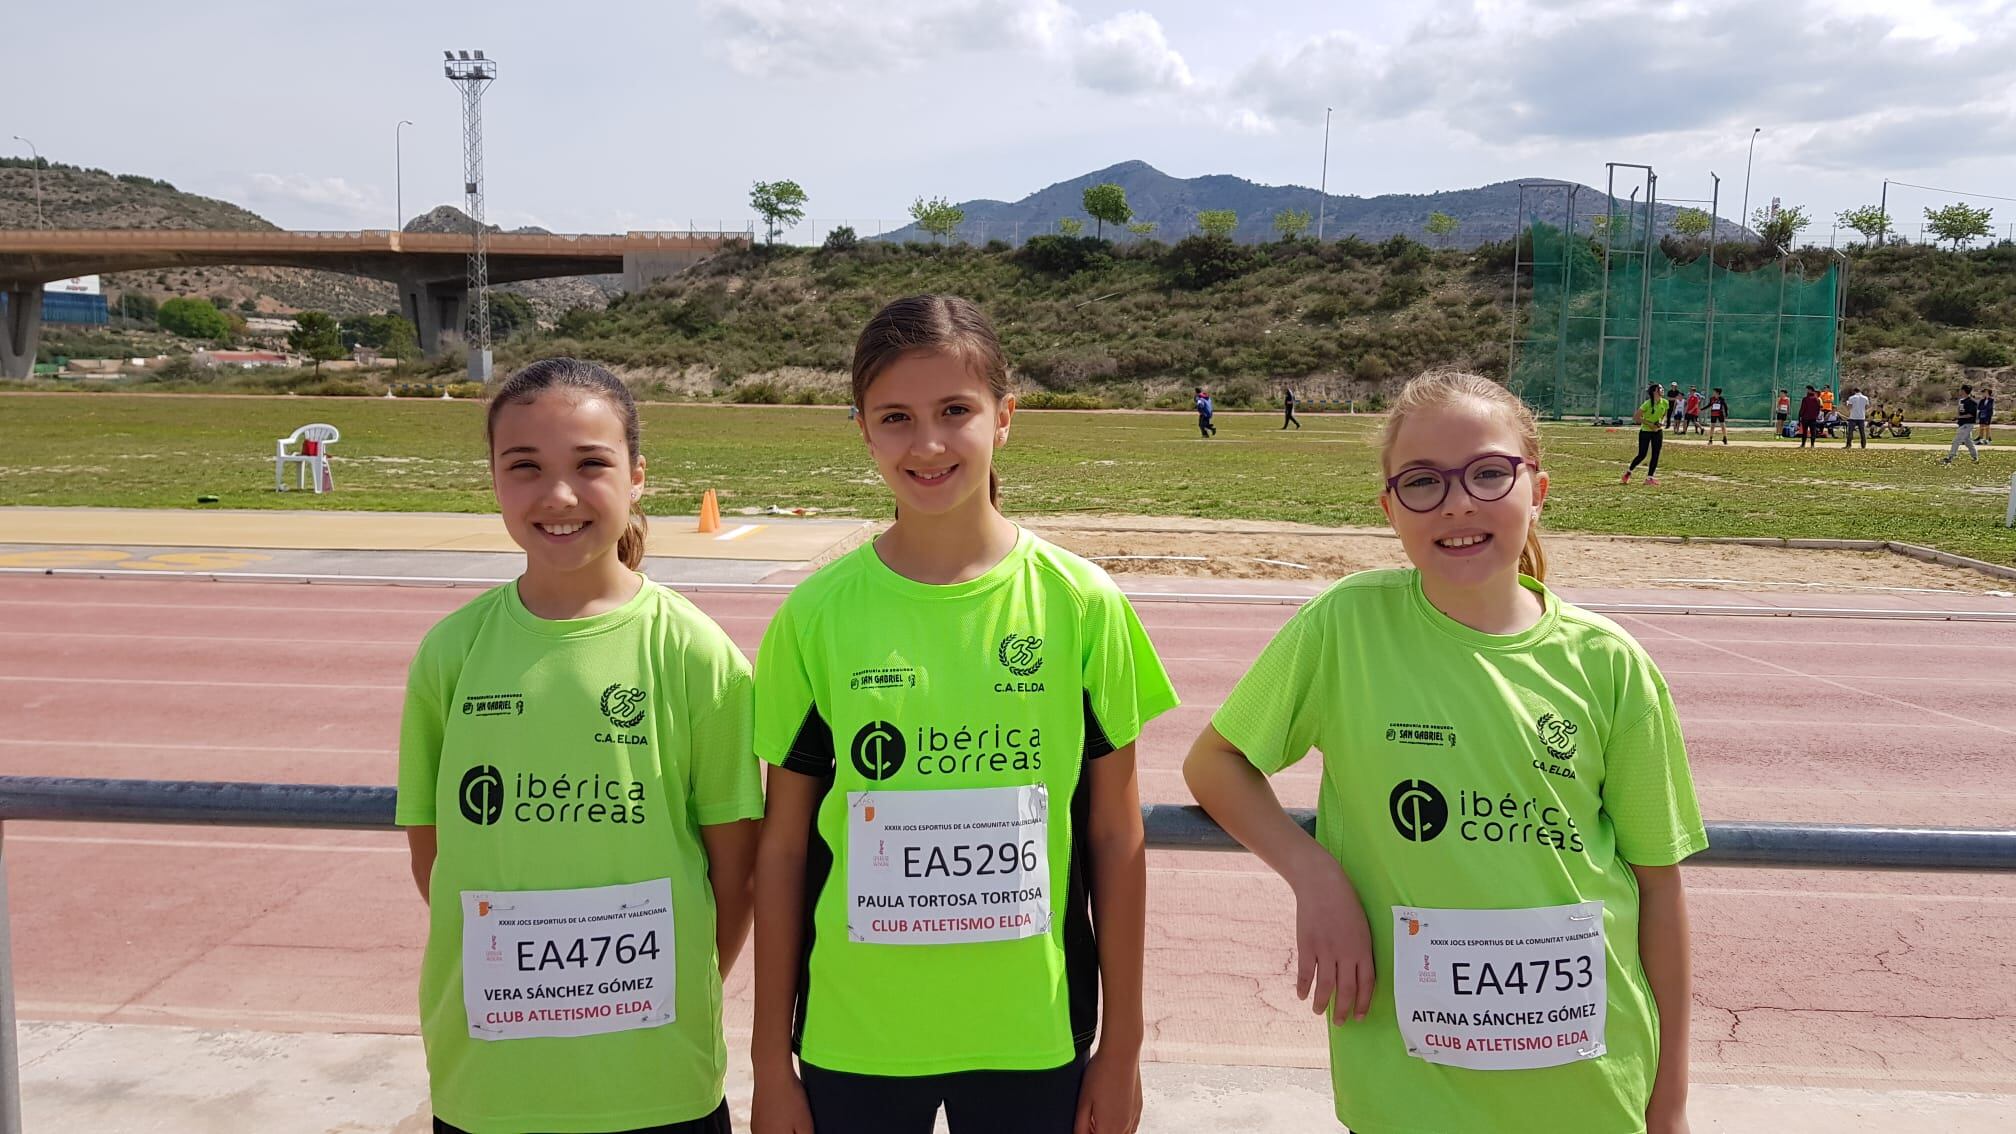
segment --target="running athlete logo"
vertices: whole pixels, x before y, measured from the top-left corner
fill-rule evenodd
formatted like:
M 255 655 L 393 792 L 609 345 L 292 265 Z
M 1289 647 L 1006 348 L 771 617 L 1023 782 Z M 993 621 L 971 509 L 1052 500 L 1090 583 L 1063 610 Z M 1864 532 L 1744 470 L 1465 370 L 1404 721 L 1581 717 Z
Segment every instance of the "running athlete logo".
M 493 825 L 500 820 L 503 808 L 504 783 L 499 770 L 490 765 L 479 765 L 471 767 L 460 782 L 459 803 L 462 814 L 469 822 L 479 825 Z
M 1427 842 L 1436 838 L 1446 826 L 1448 819 L 1448 807 L 1445 797 L 1433 784 L 1423 780 L 1403 780 L 1393 789 L 1389 801 L 1391 817 L 1399 834 L 1410 841 Z
M 1044 640 L 1034 635 L 1019 635 L 1011 633 L 1003 638 L 997 650 L 997 660 L 1012 673 L 1018 676 L 1031 676 L 1042 668 L 1043 660 L 1038 652 Z
M 856 734 L 851 745 L 851 757 L 855 767 L 866 778 L 876 781 L 890 779 L 903 767 L 906 755 L 906 745 L 902 733 L 894 726 L 886 722 L 874 721 L 863 726 Z
M 641 722 L 645 714 L 647 695 L 642 689 L 626 688 L 621 682 L 610 685 L 603 691 L 600 701 L 600 711 L 618 728 L 631 728 Z
M 1570 760 L 1576 755 L 1577 749 L 1575 738 L 1580 726 L 1569 720 L 1547 713 L 1540 716 L 1536 722 L 1537 734 L 1551 757 L 1558 760 Z

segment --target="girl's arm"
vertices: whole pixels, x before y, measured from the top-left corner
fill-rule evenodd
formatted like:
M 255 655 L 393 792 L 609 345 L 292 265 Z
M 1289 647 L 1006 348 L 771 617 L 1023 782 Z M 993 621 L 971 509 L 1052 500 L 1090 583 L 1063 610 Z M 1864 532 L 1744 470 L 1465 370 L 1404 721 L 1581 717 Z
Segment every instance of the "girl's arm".
M 1266 777 L 1213 727 L 1207 725 L 1192 747 L 1184 767 L 1185 780 L 1196 799 L 1222 827 L 1291 885 L 1297 900 L 1297 997 L 1312 996 L 1312 1009 L 1320 1014 L 1334 1004 L 1332 1020 L 1340 1025 L 1355 1016 L 1361 1020 L 1369 1009 L 1376 973 L 1370 931 L 1359 897 L 1339 863 L 1284 812 Z
M 1130 743 L 1090 762 L 1089 861 L 1092 905 L 1101 977 L 1102 1006 L 1098 1047 L 1086 1069 L 1075 1126 L 1075 1134 L 1131 1134 L 1138 1126 L 1143 1105 L 1139 1068 L 1143 1033 L 1143 976 L 1147 895 L 1144 827 L 1139 803 L 1135 745 Z
M 408 837 L 411 872 L 424 903 L 430 900 L 431 874 L 438 854 L 437 829 L 435 825 L 420 825 L 405 828 Z
M 1691 963 L 1688 920 L 1682 877 L 1678 866 L 1649 867 L 1632 865 L 1640 890 L 1639 948 L 1642 964 L 1659 1010 L 1660 1026 L 1660 1058 L 1647 1114 L 1648 1130 L 1654 1134 L 1686 1131 L 1691 1002 Z
M 708 872 L 716 908 L 716 933 L 719 970 L 724 979 L 730 973 L 750 930 L 754 906 L 753 884 L 756 852 L 762 825 L 760 820 L 743 820 L 700 827 L 700 834 L 708 859 Z
M 792 1059 L 792 1032 L 803 937 L 805 855 L 822 784 L 816 778 L 774 766 L 767 772 L 766 813 L 756 854 L 755 879 L 755 998 L 751 1052 L 755 1082 L 752 1130 L 757 1134 L 813 1134 L 810 1112 Z

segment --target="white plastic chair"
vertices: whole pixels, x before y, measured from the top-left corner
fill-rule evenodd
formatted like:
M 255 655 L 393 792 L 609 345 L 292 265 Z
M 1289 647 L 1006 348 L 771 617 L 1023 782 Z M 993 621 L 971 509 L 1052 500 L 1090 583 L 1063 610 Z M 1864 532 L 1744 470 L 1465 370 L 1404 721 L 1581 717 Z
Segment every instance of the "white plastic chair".
M 312 423 L 299 428 L 287 437 L 276 440 L 275 467 L 276 491 L 286 491 L 284 471 L 289 462 L 297 465 L 297 488 L 307 488 L 312 474 L 313 491 L 318 494 L 333 490 L 333 474 L 329 460 L 329 447 L 341 439 L 337 427 L 321 423 Z M 290 446 L 300 445 L 301 452 L 289 452 Z

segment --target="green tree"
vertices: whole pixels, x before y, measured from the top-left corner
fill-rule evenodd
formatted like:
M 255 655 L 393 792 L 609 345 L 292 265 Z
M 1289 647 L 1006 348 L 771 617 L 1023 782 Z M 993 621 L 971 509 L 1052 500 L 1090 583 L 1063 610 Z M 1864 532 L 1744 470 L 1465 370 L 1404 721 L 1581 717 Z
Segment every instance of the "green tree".
M 1876 241 L 1894 228 L 1893 223 L 1884 210 L 1875 204 L 1839 212 L 1837 219 L 1840 224 L 1860 233 L 1868 241 Z
M 1273 228 L 1279 238 L 1284 241 L 1292 241 L 1305 233 L 1311 224 L 1311 217 L 1308 211 L 1296 209 L 1278 211 L 1273 220 Z
M 252 298 L 248 297 L 240 300 L 237 305 L 237 309 L 242 313 L 249 314 L 255 314 L 258 310 L 256 301 Z
M 751 206 L 765 223 L 766 243 L 774 243 L 775 236 L 784 227 L 795 224 L 804 218 L 804 206 L 808 200 L 806 193 L 794 180 L 780 180 L 772 182 L 754 181 L 750 198 Z
M 1084 211 L 1098 223 L 1094 235 L 1103 240 L 1103 224 L 1108 223 L 1123 225 L 1132 219 L 1132 211 L 1123 188 L 1117 184 L 1107 183 L 1089 187 L 1081 194 Z
M 157 319 L 162 328 L 174 334 L 187 338 L 217 341 L 224 339 L 229 331 L 229 325 L 223 314 L 207 300 L 187 297 L 177 297 L 159 304 Z
M 1443 242 L 1446 246 L 1447 238 L 1455 233 L 1461 224 L 1456 217 L 1439 210 L 1433 211 L 1424 223 L 1425 230 Z
M 1991 231 L 1992 210 L 1986 208 L 1976 209 L 1962 202 L 1937 209 L 1927 207 L 1924 211 L 1928 228 L 1936 238 L 1952 241 L 1955 250 L 1966 240 L 1989 235 Z
M 506 339 L 521 330 L 530 330 L 536 326 L 536 312 L 525 297 L 513 292 L 495 291 L 490 294 L 489 305 L 492 335 L 498 340 Z
M 1152 235 L 1159 228 L 1159 223 L 1154 221 L 1127 223 L 1126 228 L 1133 235 L 1144 237 Z
M 1792 242 L 1799 232 L 1810 226 L 1811 219 L 1802 206 L 1783 206 L 1774 214 L 1769 207 L 1760 207 L 1754 211 L 1751 228 L 1758 235 L 1761 246 L 1767 249 L 1790 250 Z
M 1201 210 L 1196 215 L 1196 222 L 1203 235 L 1230 238 L 1238 226 L 1238 217 L 1234 210 L 1223 209 L 1219 210 Z
M 1083 227 L 1082 220 L 1074 217 L 1067 217 L 1059 220 L 1057 224 L 1058 233 L 1064 236 L 1074 238 L 1081 236 Z
M 137 292 L 122 292 L 119 297 L 115 312 L 122 317 L 143 322 L 153 322 L 157 319 L 159 305 L 151 296 Z
M 318 374 L 320 362 L 342 358 L 345 353 L 336 319 L 321 311 L 303 311 L 295 316 L 296 328 L 287 335 L 290 349 L 313 360 Z
M 362 346 L 377 350 L 384 356 L 399 359 L 411 359 L 419 356 L 417 330 L 412 322 L 397 313 L 388 313 L 345 317 L 338 324 L 345 347 Z
M 853 227 L 842 225 L 830 230 L 822 245 L 823 249 L 830 252 L 840 252 L 854 249 L 859 243 L 857 233 Z
M 928 201 L 920 197 L 914 201 L 908 213 L 917 225 L 936 240 L 940 240 L 956 231 L 964 220 L 964 211 L 940 197 Z
M 1679 210 L 1672 218 L 1671 227 L 1675 233 L 1686 239 L 1696 239 L 1710 231 L 1713 221 L 1706 211 L 1691 207 Z

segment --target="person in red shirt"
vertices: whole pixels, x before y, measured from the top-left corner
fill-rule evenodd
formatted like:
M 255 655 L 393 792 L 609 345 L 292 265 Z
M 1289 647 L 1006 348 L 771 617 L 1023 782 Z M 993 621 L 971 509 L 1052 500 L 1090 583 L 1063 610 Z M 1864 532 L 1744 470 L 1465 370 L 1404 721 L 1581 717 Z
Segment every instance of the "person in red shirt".
M 1702 399 L 1697 387 L 1690 387 L 1684 403 L 1684 422 L 1682 433 L 1690 431 L 1697 433 L 1703 432 L 1700 422 L 1700 414 Z
M 1815 388 L 1809 385 L 1799 407 L 1799 425 L 1800 447 L 1817 446 L 1817 441 L 1821 411 L 1821 401 Z

